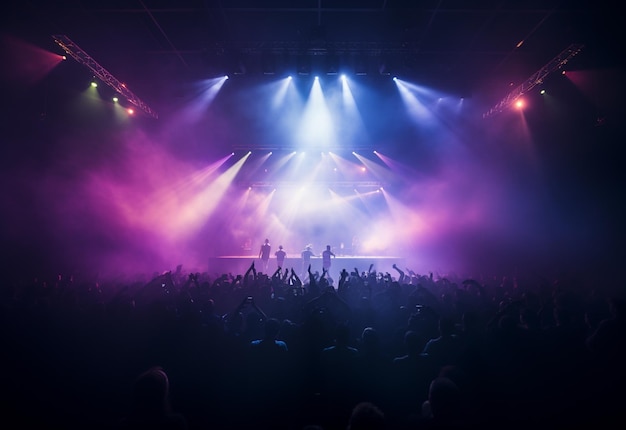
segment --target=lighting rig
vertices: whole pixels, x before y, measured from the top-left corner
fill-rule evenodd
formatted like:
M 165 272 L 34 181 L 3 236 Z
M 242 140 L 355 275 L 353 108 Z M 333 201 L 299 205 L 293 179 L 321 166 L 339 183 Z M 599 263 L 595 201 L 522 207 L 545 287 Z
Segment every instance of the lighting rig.
M 510 92 L 499 102 L 487 112 L 483 114 L 483 118 L 487 118 L 492 116 L 501 112 L 511 105 L 520 97 L 531 90 L 537 85 L 541 84 L 547 75 L 563 67 L 567 62 L 581 51 L 584 45 L 580 44 L 571 44 L 548 63 L 530 76 L 527 80 Z
M 57 44 L 69 55 L 81 64 L 87 67 L 100 79 L 109 86 L 127 99 L 131 103 L 152 117 L 158 120 L 158 114 L 133 93 L 122 83 L 103 67 L 94 60 L 68 37 L 64 35 L 53 35 L 52 37 Z

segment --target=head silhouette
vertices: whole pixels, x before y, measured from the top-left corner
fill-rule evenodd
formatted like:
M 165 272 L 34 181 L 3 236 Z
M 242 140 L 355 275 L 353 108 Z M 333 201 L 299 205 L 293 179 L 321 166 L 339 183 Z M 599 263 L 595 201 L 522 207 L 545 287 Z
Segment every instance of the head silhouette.
M 169 380 L 167 375 L 161 367 L 153 367 L 142 373 L 136 380 L 133 387 L 133 399 L 135 411 L 139 413 L 160 413 L 169 411 Z

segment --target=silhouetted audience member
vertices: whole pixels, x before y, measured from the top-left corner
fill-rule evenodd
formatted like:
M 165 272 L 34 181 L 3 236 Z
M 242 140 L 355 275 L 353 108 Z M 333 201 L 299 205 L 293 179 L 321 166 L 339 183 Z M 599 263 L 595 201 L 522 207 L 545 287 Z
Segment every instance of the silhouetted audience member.
M 423 352 L 428 355 L 435 366 L 442 367 L 448 365 L 453 365 L 458 364 L 462 347 L 461 340 L 456 333 L 455 321 L 451 317 L 441 316 L 439 320 L 439 336 L 428 341 L 424 347 Z
M 285 341 L 278 339 L 281 323 L 277 318 L 268 318 L 264 323 L 264 336 L 260 339 L 256 339 L 250 342 L 248 354 L 247 368 L 248 374 L 248 404 L 247 413 L 255 420 L 251 423 L 261 428 L 267 428 L 271 425 L 273 429 L 288 428 L 290 421 L 291 409 L 289 408 L 291 400 L 287 391 L 292 376 L 288 373 L 288 347 Z
M 385 430 L 387 427 L 384 412 L 375 404 L 371 402 L 360 402 L 352 409 L 346 430 Z
M 169 380 L 165 371 L 160 367 L 153 367 L 144 372 L 136 379 L 132 388 L 132 398 L 129 412 L 119 423 L 118 428 L 125 430 L 138 429 L 183 430 L 188 428 L 188 424 L 186 418 L 181 414 L 172 411 L 170 400 L 170 393 Z
M 590 423 L 607 428 L 614 426 L 618 422 L 626 422 L 626 412 L 624 408 L 624 389 L 626 382 L 626 299 L 619 297 L 612 297 L 608 300 L 610 316 L 601 321 L 594 332 L 586 338 L 586 346 L 592 355 L 593 368 L 588 375 L 589 381 L 587 385 L 589 392 L 593 394 L 588 403 L 590 409 L 594 411 Z
M 395 357 L 392 361 L 390 382 L 393 388 L 391 391 L 389 411 L 392 413 L 394 421 L 402 424 L 416 420 L 421 414 L 419 407 L 427 400 L 430 383 L 437 373 L 428 354 L 422 353 L 426 341 L 421 334 L 413 330 L 407 330 L 404 336 L 405 355 Z
M 357 359 L 357 384 L 354 388 L 359 391 L 360 400 L 372 402 L 382 407 L 389 398 L 391 367 L 391 359 L 384 347 L 380 332 L 375 328 L 370 326 L 363 329 L 358 346 L 359 353 Z
M 326 405 L 327 419 L 338 420 L 345 423 L 351 409 L 357 401 L 357 394 L 354 389 L 358 381 L 358 370 L 357 370 L 359 350 L 350 344 L 350 326 L 344 323 L 336 324 L 335 331 L 334 344 L 323 349 L 320 353 L 321 387 L 321 396 Z
M 600 359 L 611 365 L 624 365 L 626 358 L 626 300 L 621 298 L 611 298 L 609 301 L 609 308 L 610 316 L 604 319 L 599 322 L 596 329 L 586 340 L 586 345 L 595 356 Z
M 431 382 L 429 390 L 428 399 L 422 406 L 422 419 L 420 428 L 471 428 L 470 423 L 465 420 L 463 413 L 462 394 L 460 389 L 450 378 L 439 376 Z

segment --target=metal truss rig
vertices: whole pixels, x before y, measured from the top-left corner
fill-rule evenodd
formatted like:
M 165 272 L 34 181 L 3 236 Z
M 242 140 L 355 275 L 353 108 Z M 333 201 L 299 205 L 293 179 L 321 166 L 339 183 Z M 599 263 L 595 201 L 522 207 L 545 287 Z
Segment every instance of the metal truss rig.
M 69 55 L 81 64 L 89 68 L 96 76 L 138 108 L 154 118 L 158 120 L 158 114 L 135 95 L 122 83 L 109 72 L 99 64 L 77 45 L 65 35 L 53 35 L 52 37 L 57 44 Z
M 383 187 L 383 183 L 376 181 L 323 181 L 319 182 L 315 182 L 311 184 L 307 184 L 307 187 L 345 188 L 358 189 L 356 188 L 374 190 Z M 303 186 L 302 182 L 294 181 L 259 181 L 247 182 L 241 181 L 240 185 L 252 188 L 302 188 Z
M 547 75 L 559 69 L 582 50 L 585 45 L 579 44 L 571 44 L 548 63 L 532 75 L 523 83 L 507 94 L 504 98 L 488 111 L 483 114 L 483 118 L 487 118 L 501 112 L 514 103 L 520 97 L 529 91 L 537 85 L 541 84 Z

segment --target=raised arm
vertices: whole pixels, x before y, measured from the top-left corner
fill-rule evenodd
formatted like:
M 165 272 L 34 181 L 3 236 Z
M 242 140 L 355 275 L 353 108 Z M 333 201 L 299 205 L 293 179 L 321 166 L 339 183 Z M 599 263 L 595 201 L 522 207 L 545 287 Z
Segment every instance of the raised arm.
M 261 317 L 264 321 L 268 319 L 268 318 L 264 311 L 259 307 L 258 306 L 254 300 L 254 298 L 253 297 L 250 303 L 253 309 L 258 312 Z
M 253 275 L 253 278 L 256 279 L 257 277 L 257 273 L 255 268 L 254 261 L 253 260 L 250 267 L 249 267 L 245 273 L 243 280 L 243 285 L 246 286 L 248 285 L 250 281 L 249 276 L 252 271 Z
M 398 272 L 399 276 L 398 282 L 402 284 L 404 282 L 405 278 L 405 273 L 394 263 L 392 267 Z
M 312 296 L 316 296 L 320 293 L 318 285 L 314 275 L 311 270 L 311 265 L 309 264 L 307 271 L 309 275 L 309 292 Z
M 346 286 L 346 284 L 349 274 L 345 268 L 340 272 L 340 278 L 338 284 L 338 292 L 343 292 Z
M 289 269 L 285 269 L 284 273 L 282 277 L 282 281 L 285 285 L 287 283 L 290 277 L 290 273 Z M 293 269 L 292 270 L 293 272 Z
M 295 286 L 300 287 L 302 287 L 303 283 L 302 282 L 292 267 L 290 278 Z

